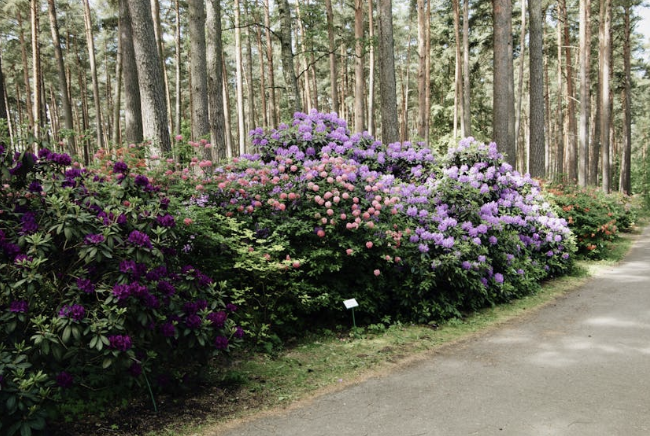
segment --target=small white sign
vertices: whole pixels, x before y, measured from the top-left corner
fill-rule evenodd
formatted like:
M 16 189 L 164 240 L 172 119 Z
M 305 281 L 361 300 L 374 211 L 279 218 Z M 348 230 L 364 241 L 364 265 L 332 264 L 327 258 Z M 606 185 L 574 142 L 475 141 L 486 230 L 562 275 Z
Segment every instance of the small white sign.
M 343 302 L 346 308 L 349 309 L 354 308 L 359 306 L 359 305 L 356 300 L 357 299 L 348 299 Z

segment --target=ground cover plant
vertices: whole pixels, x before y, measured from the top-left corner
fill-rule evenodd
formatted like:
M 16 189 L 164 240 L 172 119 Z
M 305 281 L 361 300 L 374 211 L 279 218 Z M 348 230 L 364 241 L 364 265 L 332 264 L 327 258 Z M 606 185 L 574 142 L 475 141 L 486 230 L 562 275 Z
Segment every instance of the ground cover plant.
M 38 157 L 28 152 L 12 155 L 0 147 L 0 174 L 2 186 L 0 197 L 0 371 L 0 433 L 28 435 L 44 428 L 53 403 L 63 400 L 82 409 L 84 404 L 94 404 L 95 409 L 130 397 L 134 391 L 154 393 L 186 384 L 199 375 L 212 356 L 226 352 L 244 333 L 234 323 L 232 314 L 237 308 L 229 302 L 225 288 L 191 264 L 182 263 L 177 253 L 182 231 L 177 224 L 178 218 L 169 213 L 169 198 L 143 174 L 132 173 L 130 167 L 121 160 L 114 162 L 111 177 L 103 177 L 81 168 L 67 155 L 40 149 Z

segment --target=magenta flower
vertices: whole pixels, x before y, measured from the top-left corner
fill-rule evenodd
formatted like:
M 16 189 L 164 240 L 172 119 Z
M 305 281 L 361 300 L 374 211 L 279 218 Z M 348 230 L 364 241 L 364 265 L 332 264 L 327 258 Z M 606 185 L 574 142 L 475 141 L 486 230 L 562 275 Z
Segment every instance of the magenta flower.
M 215 345 L 216 349 L 221 350 L 226 350 L 228 346 L 228 338 L 224 336 L 217 336 L 215 340 Z
M 12 301 L 10 304 L 10 312 L 17 313 L 26 313 L 28 310 L 28 302 L 24 300 L 18 300 L 16 301 Z
M 101 234 L 88 234 L 84 239 L 84 243 L 88 245 L 96 245 L 104 242 L 105 241 L 105 237 Z

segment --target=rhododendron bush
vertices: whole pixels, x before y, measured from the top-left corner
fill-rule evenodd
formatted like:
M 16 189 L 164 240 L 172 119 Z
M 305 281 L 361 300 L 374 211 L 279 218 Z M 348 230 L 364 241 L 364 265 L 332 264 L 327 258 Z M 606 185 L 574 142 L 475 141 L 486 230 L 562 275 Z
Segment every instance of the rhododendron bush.
M 370 323 L 386 317 L 418 322 L 448 317 L 534 292 L 543 278 L 564 273 L 570 268 L 574 241 L 565 221 L 558 218 L 542 196 L 536 182 L 513 171 L 493 145 L 486 145 L 469 138 L 441 159 L 421 144 L 399 143 L 384 145 L 367 134 L 350 134 L 344 122 L 332 114 L 296 114 L 293 124 L 266 131 L 258 128 L 250 133 L 256 152 L 214 169 L 196 160 L 193 171 L 167 170 L 168 181 L 175 175 L 195 179 L 196 190 L 187 203 L 187 214 L 194 215 L 195 237 L 186 249 L 198 257 L 197 264 L 230 281 L 244 307 L 249 308 L 247 328 L 254 333 L 269 330 L 286 334 L 337 322 L 347 316 L 341 301 L 355 297 L 360 305 L 356 313 Z
M 37 157 L 30 153 L 11 155 L 0 148 L 0 170 L 2 186 L 0 197 L 0 429 L 1 434 L 27 433 L 44 428 L 48 401 L 63 398 L 95 401 L 98 393 L 107 400 L 116 399 L 135 387 L 152 392 L 184 382 L 198 374 L 212 356 L 226 352 L 244 333 L 234 324 L 232 313 L 237 309 L 227 298 L 224 287 L 193 265 L 181 263 L 178 246 L 184 238 L 169 208 L 170 199 L 143 174 L 133 174 L 126 162 L 116 161 L 110 179 L 75 166 L 69 156 L 42 149 Z

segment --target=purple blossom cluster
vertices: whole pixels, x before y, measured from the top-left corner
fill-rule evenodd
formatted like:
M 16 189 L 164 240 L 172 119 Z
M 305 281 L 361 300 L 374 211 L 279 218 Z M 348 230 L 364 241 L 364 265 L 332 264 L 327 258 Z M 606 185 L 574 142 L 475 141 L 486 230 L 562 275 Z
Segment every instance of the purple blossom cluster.
M 149 236 L 145 233 L 137 230 L 133 230 L 129 235 L 127 241 L 131 244 L 139 247 L 151 249 L 153 248 Z
M 111 348 L 120 351 L 127 351 L 132 348 L 133 345 L 131 337 L 127 335 L 112 335 L 108 337 L 109 343 L 109 348 Z
M 75 321 L 81 321 L 85 317 L 86 313 L 86 309 L 82 305 L 76 304 L 71 305 L 66 305 L 61 308 L 59 312 L 59 318 L 69 318 Z

